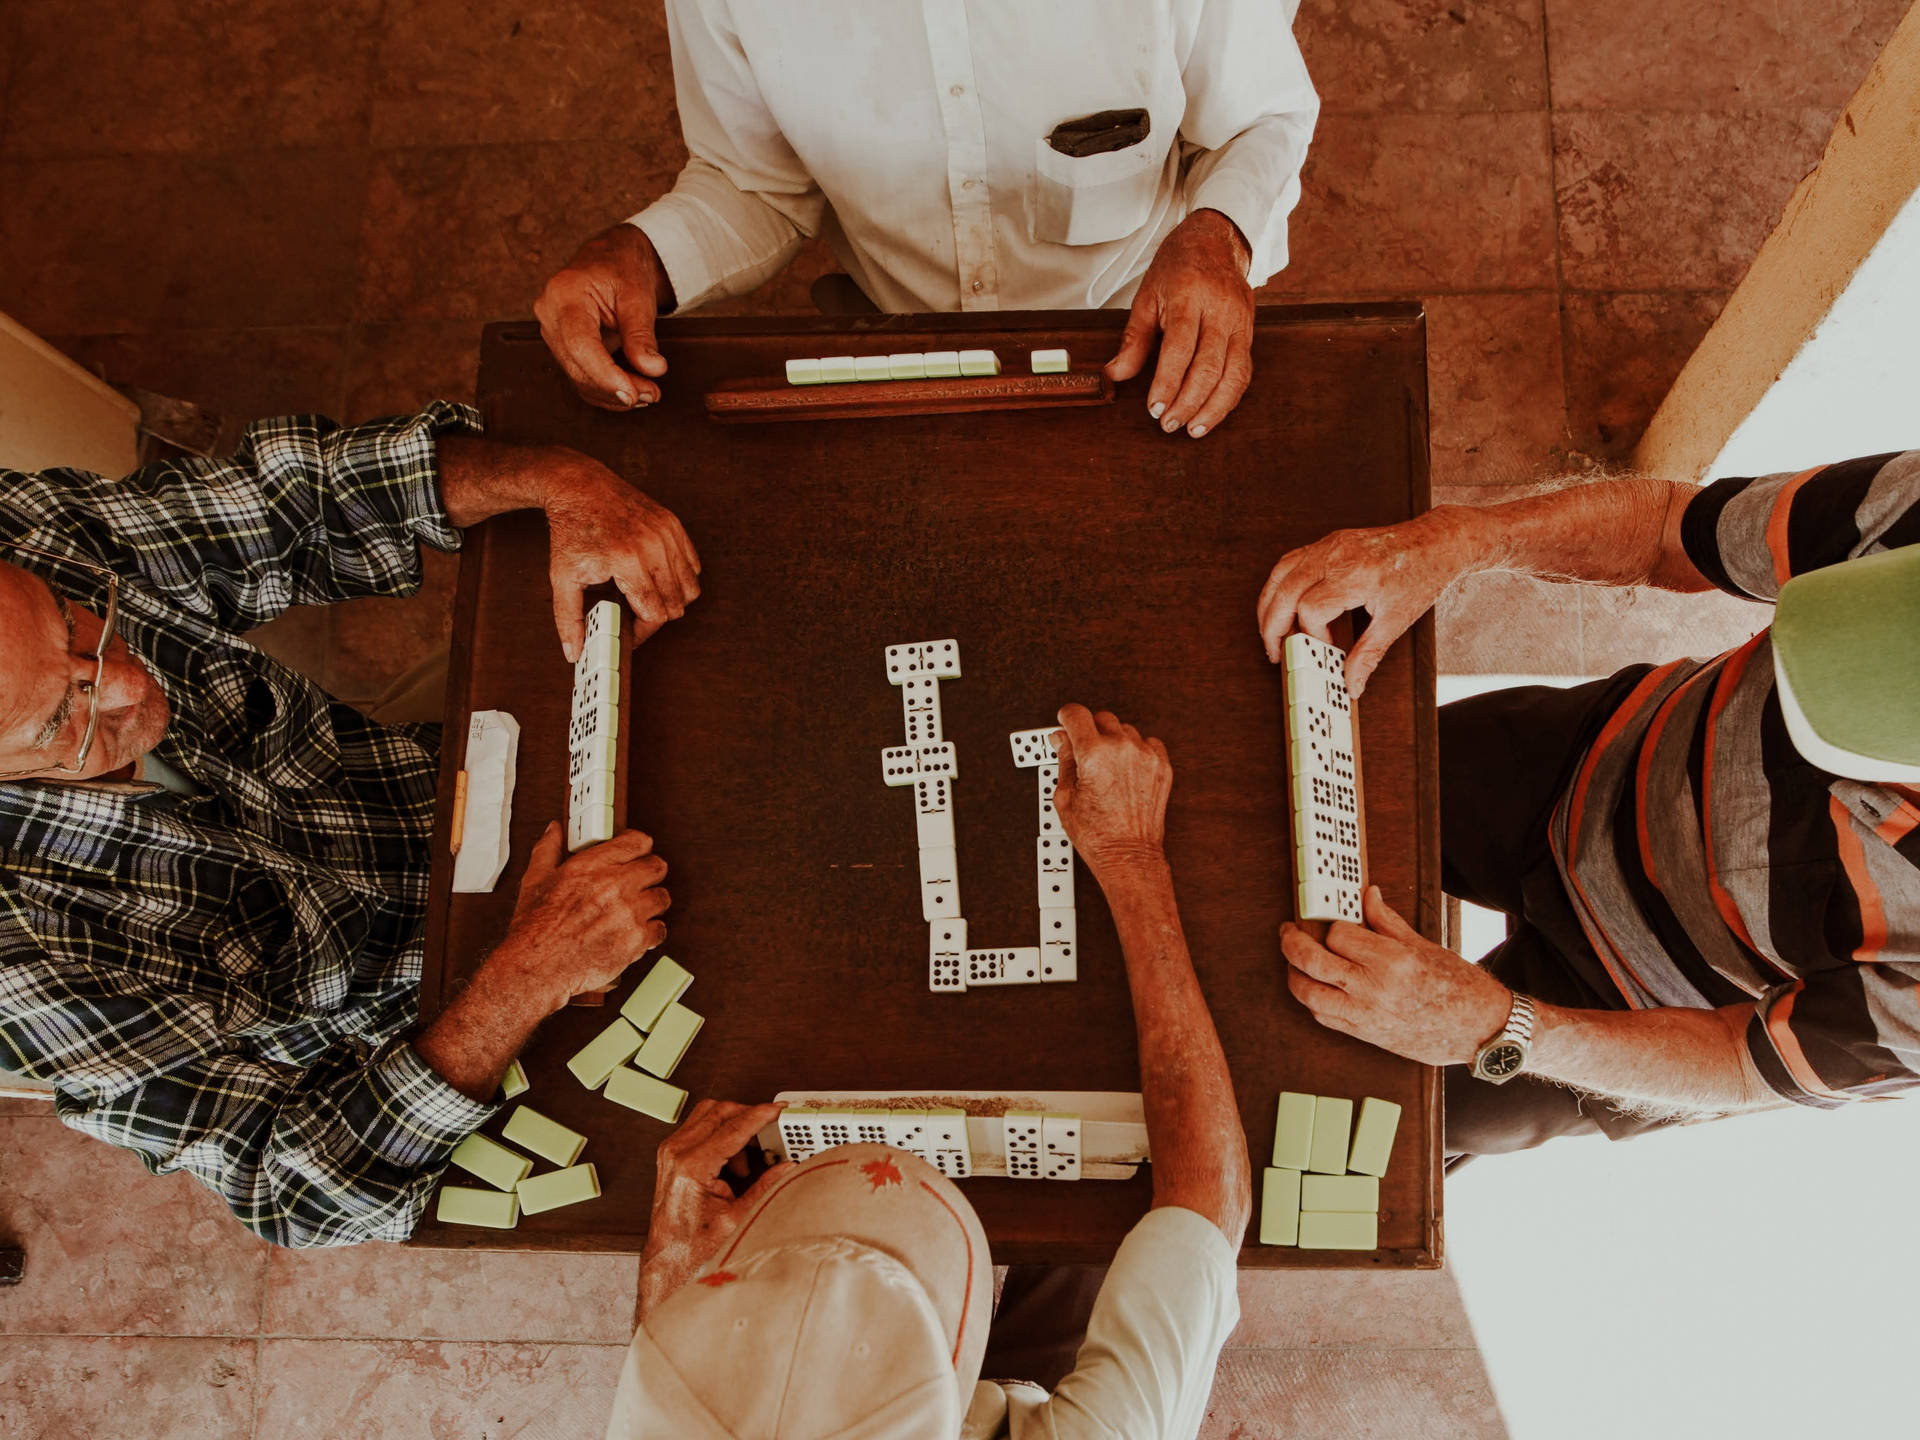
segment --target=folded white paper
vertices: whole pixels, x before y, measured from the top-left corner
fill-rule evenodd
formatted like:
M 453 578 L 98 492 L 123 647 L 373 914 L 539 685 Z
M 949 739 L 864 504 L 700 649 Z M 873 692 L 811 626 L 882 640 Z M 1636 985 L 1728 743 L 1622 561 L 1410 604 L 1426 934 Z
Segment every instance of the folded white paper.
M 509 713 L 497 710 L 474 711 L 470 721 L 464 766 L 467 776 L 465 813 L 461 847 L 455 859 L 452 889 L 456 893 L 491 892 L 509 858 L 511 810 L 520 725 Z

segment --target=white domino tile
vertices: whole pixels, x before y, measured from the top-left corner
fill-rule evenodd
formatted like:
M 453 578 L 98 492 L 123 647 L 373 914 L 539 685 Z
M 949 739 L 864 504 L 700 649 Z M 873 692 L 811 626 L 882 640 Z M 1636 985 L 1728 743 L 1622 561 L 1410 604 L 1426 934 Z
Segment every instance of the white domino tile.
M 1034 984 L 1041 982 L 1039 947 L 1016 947 L 1004 949 L 970 949 L 966 951 L 966 981 L 968 988 Z
M 911 745 L 882 748 L 881 754 L 884 782 L 888 787 L 910 786 L 915 784 L 920 775 L 919 756 L 919 747 Z
M 888 1144 L 888 1116 L 885 1110 L 853 1111 L 853 1143 L 868 1144 Z
M 923 643 L 922 647 L 923 659 L 927 667 L 927 672 L 938 679 L 958 678 L 962 675 L 959 647 L 956 639 L 945 639 Z
M 1054 738 L 1060 727 L 1055 725 L 1041 728 L 1010 733 L 1009 739 L 1015 765 L 1019 768 L 1035 768 L 1056 764 L 1058 753 Z
M 932 921 L 929 926 L 929 989 L 935 992 L 963 992 L 968 987 L 965 976 L 967 924 L 963 918 Z
M 923 1152 L 925 1145 L 927 1115 L 925 1111 L 913 1110 L 889 1110 L 887 1118 L 887 1144 L 916 1155 Z
M 1037 884 L 1038 903 L 1041 909 L 1056 908 L 1072 908 L 1075 903 L 1074 870 L 1070 863 L 1064 869 L 1050 870 L 1042 866 L 1038 869 Z M 1050 837 L 1040 837 L 1042 843 Z
M 819 1128 L 816 1122 L 817 1111 L 789 1107 L 783 1110 L 777 1122 L 783 1144 L 790 1160 L 798 1161 L 806 1159 L 823 1148 L 820 1142 Z
M 1361 840 L 1351 704 L 1344 678 L 1344 654 L 1337 648 L 1306 635 L 1293 635 L 1283 641 L 1290 793 L 1296 885 L 1295 914 L 1301 919 L 1361 921 L 1365 868 Z
M 917 811 L 915 816 L 917 845 L 919 849 L 936 849 L 953 848 L 957 845 L 950 808 L 927 811 Z
M 951 742 L 930 743 L 918 746 L 918 773 L 925 776 L 958 779 L 957 747 Z
M 1048 1114 L 1043 1117 L 1041 1158 L 1044 1178 L 1051 1180 L 1079 1180 L 1081 1176 L 1082 1154 L 1082 1124 L 1079 1115 Z
M 1037 772 L 1040 777 L 1037 794 L 1037 813 L 1038 835 L 1043 836 L 1058 835 L 1063 833 L 1053 799 L 1054 792 L 1057 785 L 1058 766 L 1042 766 Z
M 884 661 L 889 684 L 902 685 L 907 678 L 920 676 L 925 670 L 924 645 L 918 641 L 885 646 Z
M 925 1113 L 924 1145 L 927 1150 L 956 1150 L 966 1151 L 968 1147 L 966 1117 L 965 1112 L 957 1110 L 931 1110 Z
M 916 810 L 921 815 L 937 813 L 951 815 L 951 783 L 946 777 L 930 778 L 922 776 L 915 781 Z
M 1007 1111 L 1002 1118 L 1003 1147 L 1008 1176 L 1013 1179 L 1040 1179 L 1042 1171 L 1042 1133 L 1043 1115 L 1039 1112 Z
M 957 852 L 953 847 L 919 850 L 919 870 L 923 917 L 928 922 L 959 918 L 963 913 L 960 902 L 957 871 Z
M 970 1151 L 965 1148 L 950 1150 L 930 1150 L 925 1157 L 942 1175 L 950 1179 L 968 1178 L 972 1173 Z
M 1040 910 L 1041 946 L 1041 977 L 1044 982 L 1053 983 L 1077 980 L 1077 911 L 1070 907 L 1047 907 Z

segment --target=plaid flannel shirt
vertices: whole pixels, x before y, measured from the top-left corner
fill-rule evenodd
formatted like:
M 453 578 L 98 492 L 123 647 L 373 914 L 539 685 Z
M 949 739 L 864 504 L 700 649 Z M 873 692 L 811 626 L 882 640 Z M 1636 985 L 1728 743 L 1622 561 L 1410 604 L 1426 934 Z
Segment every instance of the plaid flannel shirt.
M 283 1246 L 320 1246 L 408 1236 L 454 1146 L 494 1112 L 446 1085 L 402 1038 L 416 1017 L 440 727 L 377 725 L 241 638 L 291 605 L 413 593 L 421 580 L 418 543 L 454 551 L 461 542 L 440 501 L 435 436 L 481 428 L 475 411 L 437 403 L 418 415 L 344 429 L 312 416 L 258 422 L 231 459 L 154 464 L 116 481 L 73 471 L 0 474 L 0 557 L 38 575 L 79 604 L 104 607 L 98 576 L 12 551 L 16 541 L 95 562 L 122 576 L 118 631 L 166 692 L 174 717 L 155 754 L 204 788 L 195 797 L 126 783 L 0 783 L 0 1063 L 55 1084 L 57 1113 L 67 1125 L 137 1153 L 155 1174 L 185 1169 L 219 1192 L 247 1227 Z

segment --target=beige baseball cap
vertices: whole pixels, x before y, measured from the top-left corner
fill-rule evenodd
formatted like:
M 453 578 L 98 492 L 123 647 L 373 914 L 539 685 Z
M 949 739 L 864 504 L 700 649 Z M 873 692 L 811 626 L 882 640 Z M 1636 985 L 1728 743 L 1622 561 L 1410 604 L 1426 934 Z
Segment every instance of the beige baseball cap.
M 607 1433 L 608 1440 L 936 1440 L 954 1440 L 968 1407 L 985 1350 L 993 1287 L 990 1252 L 978 1216 L 957 1188 L 920 1158 L 885 1145 L 838 1146 L 789 1167 L 702 1273 L 646 1316 L 628 1351 Z

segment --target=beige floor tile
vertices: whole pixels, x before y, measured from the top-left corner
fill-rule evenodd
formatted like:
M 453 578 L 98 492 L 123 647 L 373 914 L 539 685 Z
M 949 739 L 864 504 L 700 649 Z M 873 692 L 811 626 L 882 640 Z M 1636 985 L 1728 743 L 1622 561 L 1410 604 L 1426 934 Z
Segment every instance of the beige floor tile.
M 257 1440 L 557 1440 L 603 1434 L 625 1346 L 478 1344 L 420 1341 L 267 1340 L 262 1348 Z
M 348 318 L 368 161 L 364 152 L 294 149 L 245 153 L 107 157 L 39 162 L 0 159 L 0 308 L 40 335 L 341 324 Z
M 255 1340 L 62 1336 L 0 1339 L 0 1434 L 16 1440 L 247 1440 L 252 1434 Z
M 415 0 L 388 10 L 373 117 L 373 143 L 380 147 L 484 144 L 533 140 L 649 139 L 677 169 L 684 157 L 674 103 L 664 6 L 609 6 L 586 0 Z
M 1608 674 L 1633 663 L 1661 663 L 1679 657 L 1708 658 L 1740 645 L 1771 623 L 1773 608 L 1716 591 L 1685 595 L 1645 588 L 1582 589 L 1584 659 L 1590 674 Z
M 416 1338 L 625 1344 L 632 1335 L 638 1268 L 632 1255 L 559 1255 L 417 1249 L 385 1243 L 328 1251 L 277 1251 L 270 1257 L 265 1330 L 273 1336 Z
M 114 384 L 135 386 L 207 409 L 226 421 L 228 436 L 252 420 L 301 412 L 339 418 L 347 339 L 346 327 L 302 327 L 282 330 L 176 331 L 56 338 L 50 343 Z
M 1471 5 L 1348 3 L 1343 0 L 1304 0 L 1293 27 L 1326 112 L 1400 110 L 1447 112 L 1544 109 L 1546 101 L 1545 48 L 1537 0 L 1495 0 Z
M 49 1115 L 0 1118 L 0 1230 L 15 1236 L 28 1255 L 25 1281 L 0 1294 L 0 1333 L 215 1335 L 254 1335 L 260 1325 L 267 1245 L 244 1230 L 219 1198 L 186 1174 L 150 1177 L 136 1157 L 70 1130 Z
M 1720 312 L 1727 296 L 1720 292 L 1689 293 L 1567 294 L 1562 305 L 1567 383 L 1567 427 L 1571 448 L 1601 460 L 1627 459 L 1675 379 Z
M 1553 100 L 1557 109 L 1712 109 L 1759 105 L 1840 106 L 1851 96 L 1911 0 L 1800 0 L 1784 5 L 1771 0 L 1703 0 L 1677 5 L 1667 0 L 1622 0 L 1599 6 L 1587 0 L 1545 0 L 1550 33 Z
M 1822 154 L 1836 117 L 1833 108 L 1815 106 L 1714 112 L 1580 112 L 1556 114 L 1553 124 L 1554 178 L 1558 201 L 1562 279 L 1570 290 L 1716 290 L 1736 285 L 1780 215 L 1795 187 Z
M 1294 1350 L 1365 1346 L 1405 1349 L 1475 1348 L 1475 1339 L 1452 1275 L 1445 1271 L 1371 1272 L 1355 1270 L 1242 1270 L 1239 1287 L 1242 1321 L 1229 1342 L 1233 1348 Z
M 1550 290 L 1532 293 L 1443 296 L 1427 300 L 1431 465 L 1434 486 L 1514 484 L 1540 480 L 1564 466 L 1566 454 L 1566 403 L 1557 297 Z
M 1399 1350 L 1385 1348 L 1323 1351 L 1229 1349 L 1222 1355 L 1201 1440 L 1406 1440 L 1504 1440 L 1508 1433 L 1480 1357 L 1471 1350 Z
M 1472 575 L 1450 587 L 1436 607 L 1438 665 L 1442 674 L 1585 675 L 1578 587 L 1553 584 L 1503 572 Z
M 1467 114 L 1322 115 L 1302 178 L 1304 197 L 1291 218 L 1290 265 L 1261 292 L 1265 299 L 1419 296 L 1466 290 L 1518 290 L 1550 287 L 1554 282 L 1552 198 L 1546 116 L 1538 112 Z
M 472 404 L 476 395 L 482 323 L 476 320 L 402 322 L 361 326 L 353 336 L 342 417 L 346 424 L 415 411 L 434 399 Z
M 202 153 L 284 146 L 352 146 L 364 143 L 380 0 L 341 0 L 319 8 L 299 0 L 252 0 L 243 8 L 218 0 L 30 0 L 18 5 L 20 34 L 5 143 L 16 157 Z
M 404 599 L 370 598 L 352 600 L 330 606 L 326 611 L 328 629 L 326 687 L 333 696 L 355 702 L 375 699 L 393 681 L 450 638 L 453 597 L 458 575 L 459 558 L 422 546 L 423 581 L 418 592 Z

